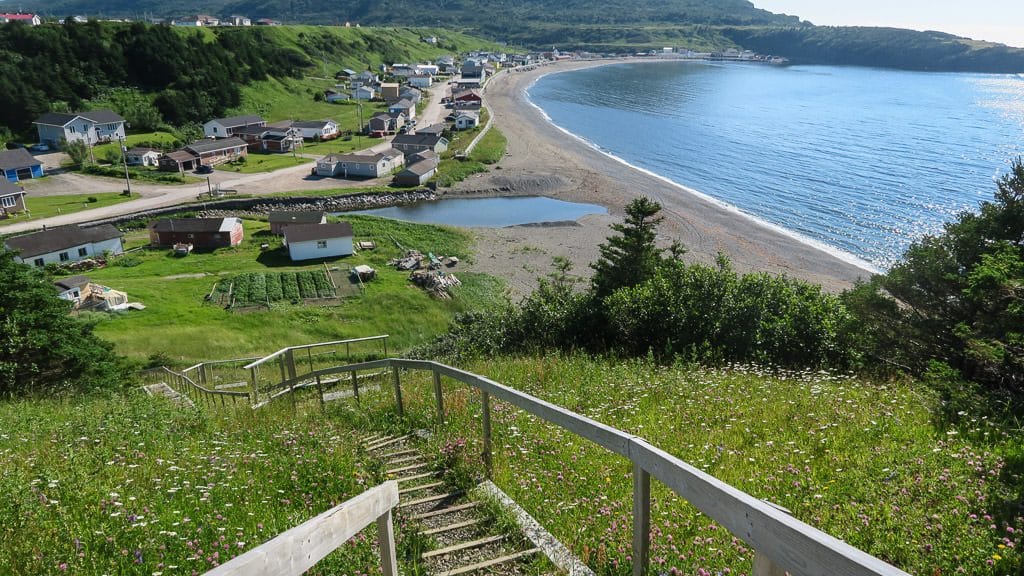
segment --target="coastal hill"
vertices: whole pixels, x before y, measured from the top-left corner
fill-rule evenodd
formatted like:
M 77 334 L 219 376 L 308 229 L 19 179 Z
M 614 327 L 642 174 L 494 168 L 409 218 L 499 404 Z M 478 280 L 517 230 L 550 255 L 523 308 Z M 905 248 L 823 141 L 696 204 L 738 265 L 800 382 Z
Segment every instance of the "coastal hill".
M 604 0 L 599 6 L 584 0 L 526 0 L 510 3 L 493 0 L 392 0 L 386 3 L 363 0 L 172 0 L 168 2 L 123 0 L 29 0 L 18 5 L 53 19 L 73 14 L 99 18 L 172 19 L 198 13 L 221 15 L 241 14 L 252 19 L 266 18 L 289 23 L 385 25 L 445 27 L 516 46 L 620 53 L 674 46 L 706 51 L 740 48 L 785 57 L 797 63 L 863 65 L 919 70 L 1013 73 L 1024 72 L 1024 50 L 1003 45 L 979 42 L 942 33 L 866 27 L 818 27 L 795 16 L 777 14 L 757 8 L 748 0 L 669 0 L 655 3 L 632 0 Z

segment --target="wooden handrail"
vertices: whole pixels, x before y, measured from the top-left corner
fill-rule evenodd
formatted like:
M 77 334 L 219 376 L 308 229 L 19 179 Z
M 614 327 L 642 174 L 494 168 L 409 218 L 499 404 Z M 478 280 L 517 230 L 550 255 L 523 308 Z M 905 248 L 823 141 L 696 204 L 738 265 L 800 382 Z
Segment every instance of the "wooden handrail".
M 361 342 L 387 339 L 390 335 L 380 335 L 374 336 L 334 341 L 287 347 L 277 351 L 267 356 L 260 358 L 255 361 L 242 367 L 245 369 L 251 369 L 291 351 L 327 346 L 356 343 Z
M 299 576 L 358 533 L 375 520 L 378 528 L 378 538 L 383 576 L 397 576 L 397 567 L 393 527 L 392 510 L 399 502 L 397 481 L 388 481 L 357 496 L 295 527 L 207 572 L 203 576 Z
M 443 405 L 438 377 L 443 375 L 480 390 L 483 407 L 485 463 L 490 463 L 489 397 L 493 397 L 510 403 L 537 417 L 589 440 L 610 451 L 629 459 L 634 465 L 634 560 L 634 576 L 646 574 L 649 545 L 650 491 L 649 478 L 655 478 L 756 550 L 754 576 L 779 573 L 784 570 L 795 576 L 868 576 L 907 576 L 905 572 L 799 520 L 770 503 L 758 499 L 698 469 L 676 457 L 652 445 L 648 441 L 478 375 L 433 361 L 398 359 L 386 359 L 324 369 L 309 373 L 306 377 L 388 367 L 393 370 L 396 401 L 399 413 L 403 411 L 398 369 L 426 370 L 434 373 L 439 423 L 443 421 Z

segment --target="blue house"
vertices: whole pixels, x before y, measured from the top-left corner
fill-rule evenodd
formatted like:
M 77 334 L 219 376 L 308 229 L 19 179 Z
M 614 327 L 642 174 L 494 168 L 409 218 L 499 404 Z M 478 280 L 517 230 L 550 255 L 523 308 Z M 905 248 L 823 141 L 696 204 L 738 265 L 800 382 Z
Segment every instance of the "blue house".
M 7 180 L 13 183 L 28 179 L 41 177 L 44 175 L 41 161 L 33 157 L 28 151 L 23 148 L 0 151 L 0 171 Z

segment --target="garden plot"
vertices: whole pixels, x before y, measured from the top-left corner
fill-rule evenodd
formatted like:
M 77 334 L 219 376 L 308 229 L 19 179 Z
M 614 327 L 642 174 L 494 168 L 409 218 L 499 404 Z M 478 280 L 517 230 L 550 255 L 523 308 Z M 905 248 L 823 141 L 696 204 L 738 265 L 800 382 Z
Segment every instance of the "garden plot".
M 239 274 L 231 278 L 218 281 L 211 291 L 208 300 L 230 309 L 258 307 L 268 307 L 275 302 L 306 303 L 321 303 L 325 300 L 336 300 L 339 295 L 332 278 L 323 270 L 313 270 L 263 273 L 255 272 Z

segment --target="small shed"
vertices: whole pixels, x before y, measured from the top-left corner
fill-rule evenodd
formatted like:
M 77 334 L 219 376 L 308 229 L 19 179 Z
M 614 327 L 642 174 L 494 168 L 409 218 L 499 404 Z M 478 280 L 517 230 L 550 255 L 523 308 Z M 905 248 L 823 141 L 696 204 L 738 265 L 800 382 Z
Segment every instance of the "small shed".
M 174 218 L 158 220 L 149 225 L 150 242 L 156 246 L 173 246 L 177 244 L 190 244 L 199 249 L 211 249 L 238 246 L 242 241 L 244 236 L 244 229 L 241 219 L 234 217 L 225 218 Z
M 351 224 L 347 222 L 339 222 L 324 224 L 298 224 L 284 227 L 284 243 L 288 249 L 290 259 L 295 261 L 326 258 L 353 255 L 353 230 Z

